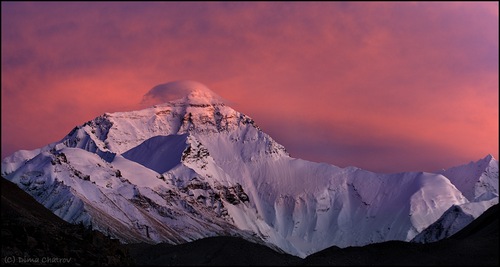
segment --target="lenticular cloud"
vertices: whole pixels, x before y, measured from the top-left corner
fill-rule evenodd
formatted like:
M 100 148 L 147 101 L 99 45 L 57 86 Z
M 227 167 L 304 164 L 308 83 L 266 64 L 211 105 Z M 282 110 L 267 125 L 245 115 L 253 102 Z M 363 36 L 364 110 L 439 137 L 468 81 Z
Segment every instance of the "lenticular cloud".
M 181 80 L 158 85 L 154 87 L 144 95 L 141 103 L 145 105 L 154 105 L 185 98 L 191 102 L 210 103 L 208 104 L 218 103 L 222 103 L 223 99 L 211 90 L 206 86 L 198 82 L 186 80 Z

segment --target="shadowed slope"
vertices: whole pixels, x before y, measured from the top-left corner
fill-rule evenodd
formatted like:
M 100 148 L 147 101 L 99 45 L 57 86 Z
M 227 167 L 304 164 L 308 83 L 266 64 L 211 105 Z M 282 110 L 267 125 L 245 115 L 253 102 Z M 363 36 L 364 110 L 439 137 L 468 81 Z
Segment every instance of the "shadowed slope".
M 168 171 L 177 165 L 181 163 L 181 159 L 183 152 L 187 146 L 186 142 L 187 134 L 180 135 L 158 136 L 150 138 L 139 145 L 124 153 L 123 152 L 123 157 L 136 162 L 159 173 L 163 173 Z

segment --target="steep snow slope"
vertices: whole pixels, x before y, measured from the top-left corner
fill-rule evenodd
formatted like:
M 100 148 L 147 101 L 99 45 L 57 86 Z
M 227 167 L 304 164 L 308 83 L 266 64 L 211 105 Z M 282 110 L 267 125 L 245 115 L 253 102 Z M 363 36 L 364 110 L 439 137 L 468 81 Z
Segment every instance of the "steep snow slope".
M 464 166 L 437 174 L 417 172 L 393 174 L 378 174 L 352 167 L 343 169 L 335 166 L 291 158 L 283 147 L 259 129 L 251 118 L 224 105 L 220 97 L 198 82 L 185 81 L 161 85 L 154 88 L 156 95 L 165 91 L 179 99 L 138 111 L 107 113 L 74 129 L 60 141 L 34 151 L 20 151 L 2 160 L 2 174 L 18 185 L 59 216 L 70 222 L 82 222 L 119 238 L 125 242 L 160 242 L 181 243 L 207 236 L 222 235 L 239 235 L 255 242 L 263 242 L 276 249 L 303 257 L 332 245 L 343 247 L 360 245 L 389 240 L 411 240 L 438 219 L 451 207 L 487 199 L 498 202 L 498 162 L 490 158 L 479 163 L 488 167 L 478 176 L 465 175 L 477 171 L 477 165 Z M 482 205 L 469 205 L 476 215 L 487 209 Z

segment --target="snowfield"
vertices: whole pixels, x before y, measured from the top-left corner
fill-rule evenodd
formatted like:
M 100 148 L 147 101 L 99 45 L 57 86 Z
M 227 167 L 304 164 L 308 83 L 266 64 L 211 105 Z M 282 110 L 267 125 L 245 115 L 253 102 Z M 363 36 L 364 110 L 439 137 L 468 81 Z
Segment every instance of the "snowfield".
M 21 150 L 2 160 L 1 169 L 2 175 L 16 184 L 61 218 L 72 223 L 83 223 L 128 243 L 139 242 L 178 244 L 209 236 L 224 235 L 240 236 L 251 241 L 265 244 L 277 250 L 303 257 L 333 245 L 341 247 L 358 246 L 390 240 L 428 242 L 441 239 L 461 229 L 491 206 L 498 203 L 498 161 L 489 155 L 479 161 L 434 173 L 414 172 L 391 174 L 379 174 L 353 167 L 343 168 L 328 164 L 311 162 L 290 157 L 284 147 L 260 130 L 251 118 L 232 109 L 224 104 L 221 98 L 203 85 L 192 81 L 182 81 L 157 86 L 153 90 L 170 90 L 180 98 L 139 111 L 107 113 L 75 128 L 62 140 L 32 151 Z

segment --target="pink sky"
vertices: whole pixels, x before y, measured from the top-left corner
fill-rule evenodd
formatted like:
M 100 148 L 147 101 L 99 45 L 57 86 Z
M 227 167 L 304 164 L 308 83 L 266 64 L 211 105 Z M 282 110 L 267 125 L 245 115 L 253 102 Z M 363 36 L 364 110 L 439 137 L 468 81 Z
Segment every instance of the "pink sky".
M 20 149 L 34 149 L 59 140 L 73 128 L 103 113 L 138 109 L 144 94 L 158 84 L 184 79 L 201 82 L 229 101 L 228 105 L 252 117 L 263 130 L 286 147 L 293 157 L 344 166 L 355 166 L 378 172 L 432 171 L 478 160 L 491 153 L 498 160 L 499 142 L 499 15 L 497 2 L 418 3 L 294 2 L 200 3 L 78 2 L 54 3 L 2 2 L 2 123 L 2 159 Z

